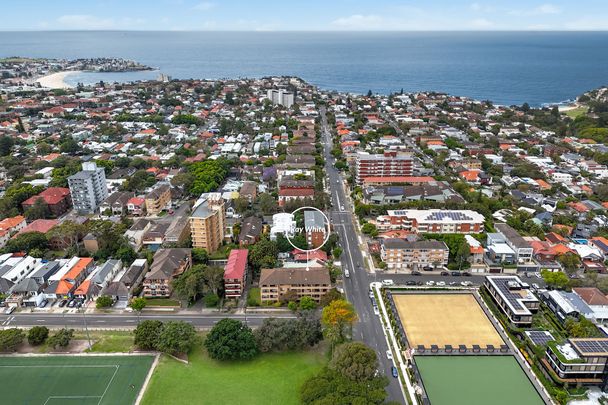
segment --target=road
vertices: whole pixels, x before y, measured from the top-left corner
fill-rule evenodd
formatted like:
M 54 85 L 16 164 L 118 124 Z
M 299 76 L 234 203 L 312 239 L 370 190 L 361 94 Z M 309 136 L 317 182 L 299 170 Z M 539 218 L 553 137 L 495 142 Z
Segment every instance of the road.
M 324 154 L 326 165 L 326 172 L 329 182 L 332 206 L 329 217 L 334 230 L 338 233 L 343 252 L 341 259 L 342 268 L 349 270 L 350 276 L 343 280 L 346 297 L 355 307 L 359 320 L 355 325 L 353 332 L 353 339 L 362 341 L 377 352 L 380 364 L 380 371 L 385 373 L 389 379 L 389 386 L 387 387 L 388 399 L 401 403 L 405 402 L 398 380 L 391 376 L 392 361 L 387 359 L 386 354 L 388 347 L 383 333 L 382 326 L 379 316 L 375 315 L 369 297 L 369 288 L 370 280 L 364 266 L 364 261 L 359 244 L 352 211 L 349 205 L 343 185 L 343 180 L 334 165 L 335 160 L 330 153 L 332 145 L 331 135 L 327 124 L 325 108 L 320 108 L 325 149 Z
M 90 328 L 132 328 L 138 323 L 138 316 L 134 314 L 84 314 L 80 313 L 58 314 L 32 313 L 14 313 L 12 315 L 0 315 L 0 326 L 5 328 L 16 327 L 46 326 L 50 328 L 70 327 L 75 328 L 84 328 L 85 324 Z M 223 314 L 213 315 L 180 315 L 171 313 L 163 314 L 144 314 L 139 317 L 140 320 L 156 320 L 165 321 L 178 320 L 188 322 L 198 328 L 210 328 L 220 320 L 228 317 L 242 321 L 253 327 L 260 326 L 265 319 L 271 316 L 277 318 L 294 318 L 295 316 L 287 313 L 279 315 L 270 314 L 240 315 Z

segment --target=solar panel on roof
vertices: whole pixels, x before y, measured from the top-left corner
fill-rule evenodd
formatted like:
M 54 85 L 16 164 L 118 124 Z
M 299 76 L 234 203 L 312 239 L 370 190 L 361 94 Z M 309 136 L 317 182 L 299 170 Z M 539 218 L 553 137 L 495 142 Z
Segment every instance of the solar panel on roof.
M 604 251 L 608 251 L 608 245 L 606 245 L 603 241 L 599 240 L 595 240 L 592 242 L 602 250 Z
M 547 331 L 525 331 L 526 334 L 535 345 L 545 345 L 550 341 L 555 340 L 551 333 Z
M 608 353 L 608 340 L 594 340 L 590 341 L 575 341 L 576 345 L 582 353 Z

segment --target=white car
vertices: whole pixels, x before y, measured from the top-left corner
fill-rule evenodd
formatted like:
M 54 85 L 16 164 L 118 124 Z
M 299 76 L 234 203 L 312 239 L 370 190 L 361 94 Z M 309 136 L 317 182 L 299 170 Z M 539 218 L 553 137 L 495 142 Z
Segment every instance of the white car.
M 374 306 L 373 308 L 375 316 L 376 315 L 380 315 L 380 312 L 378 306 Z
M 389 350 L 386 351 L 386 356 L 388 360 L 393 360 L 393 355 L 391 351 Z
M 542 278 L 541 273 L 539 272 L 535 272 L 534 275 L 538 278 Z
M 472 282 L 468 281 L 464 281 L 460 283 L 461 285 L 462 286 L 467 287 L 472 285 Z
M 440 286 L 446 286 L 446 283 L 443 281 L 439 281 L 435 283 L 437 284 L 435 285 Z
M 435 284 L 435 282 L 431 280 L 432 281 L 427 281 L 425 284 L 428 286 L 434 286 Z
M 350 274 L 348 269 L 344 269 L 344 276 L 347 278 L 349 278 Z
M 384 279 L 386 280 L 382 280 L 382 284 L 386 286 L 389 286 L 394 285 L 394 281 L 391 279 Z

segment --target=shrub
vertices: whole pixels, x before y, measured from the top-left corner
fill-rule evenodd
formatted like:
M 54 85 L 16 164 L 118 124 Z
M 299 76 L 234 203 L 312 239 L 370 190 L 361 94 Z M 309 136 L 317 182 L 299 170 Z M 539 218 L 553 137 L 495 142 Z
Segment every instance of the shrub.
M 156 350 L 158 346 L 158 340 L 164 326 L 162 322 L 157 320 L 145 320 L 139 323 L 134 332 L 135 337 L 134 340 L 135 345 L 141 349 L 146 350 Z
M 96 308 L 105 308 L 109 307 L 113 305 L 113 301 L 112 297 L 105 295 L 98 297 L 96 301 Z
M 210 357 L 217 360 L 244 360 L 253 358 L 258 352 L 256 341 L 250 328 L 237 320 L 226 318 L 219 321 L 210 331 L 204 343 Z
M 57 332 L 53 335 L 49 337 L 47 342 L 49 346 L 55 349 L 58 347 L 66 348 L 72 340 L 74 331 L 75 330 L 63 328 Z
M 7 352 L 12 352 L 16 351 L 17 347 L 22 343 L 25 336 L 24 332 L 20 329 L 16 328 L 12 328 L 0 331 L 0 351 Z
M 218 305 L 219 301 L 220 300 L 218 295 L 214 293 L 209 293 L 211 294 L 207 294 L 204 298 L 204 302 L 206 307 L 215 307 Z
M 33 326 L 29 331 L 27 337 L 29 343 L 35 346 L 44 343 L 48 337 L 49 333 L 49 329 L 44 326 Z

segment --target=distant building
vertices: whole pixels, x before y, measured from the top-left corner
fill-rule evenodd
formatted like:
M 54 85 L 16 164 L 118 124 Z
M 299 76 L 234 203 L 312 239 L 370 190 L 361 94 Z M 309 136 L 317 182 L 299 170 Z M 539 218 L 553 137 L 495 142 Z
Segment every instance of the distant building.
M 413 172 L 413 154 L 409 152 L 385 151 L 384 154 L 370 154 L 366 152 L 358 152 L 356 156 L 355 177 L 357 184 L 362 184 L 366 178 L 373 177 L 373 178 L 384 177 L 403 177 L 412 176 Z
M 270 232 L 270 240 L 276 240 L 278 234 L 282 234 L 286 237 L 292 237 L 294 234 L 296 225 L 293 214 L 289 213 L 280 213 L 272 215 L 272 224 Z
M 320 212 L 316 210 L 308 210 L 304 212 L 304 229 L 306 236 L 306 238 L 309 248 L 317 248 L 324 244 L 327 231 L 327 227 L 324 215 Z
M 192 244 L 193 248 L 204 248 L 210 253 L 216 251 L 223 242 L 225 234 L 225 205 L 220 193 L 208 193 L 201 198 L 195 207 L 190 217 L 190 225 Z
M 145 198 L 145 206 L 148 214 L 152 215 L 156 215 L 165 209 L 171 202 L 171 187 L 167 184 L 162 184 L 147 194 Z
M 72 206 L 72 201 L 70 195 L 70 191 L 68 188 L 54 187 L 50 187 L 37 195 L 25 200 L 22 204 L 24 211 L 35 205 L 35 204 L 39 199 L 47 206 L 50 216 L 58 217 L 67 212 Z
M 468 210 L 442 210 L 438 209 L 420 210 L 415 210 L 388 210 L 387 215 L 379 216 L 377 220 L 378 224 L 378 229 L 383 231 L 401 229 L 418 233 L 460 234 L 466 234 L 481 233 L 484 229 L 483 225 L 485 220 L 484 216 L 474 211 Z
M 271 101 L 273 105 L 281 105 L 290 108 L 294 103 L 294 93 L 287 91 L 283 89 L 269 89 L 267 92 L 267 98 Z
M 302 267 L 298 268 L 284 268 L 262 269 L 259 283 L 261 291 L 261 301 L 279 302 L 286 296 L 292 295 L 298 300 L 305 296 L 313 298 L 316 302 L 320 302 L 321 298 L 331 289 L 331 282 L 329 272 L 325 267 Z
M 260 218 L 253 216 L 244 219 L 242 223 L 241 228 L 238 239 L 240 246 L 247 246 L 256 243 L 260 239 L 260 235 L 262 231 L 262 221 Z
M 79 214 L 91 214 L 96 212 L 99 206 L 108 196 L 108 192 L 106 184 L 105 173 L 103 168 L 98 168 L 94 162 L 82 163 L 82 171 L 81 171 L 67 178 L 74 208 Z
M 387 265 L 387 269 L 396 271 L 405 270 L 417 270 L 441 268 L 448 265 L 449 249 L 444 242 L 435 240 L 423 240 L 410 242 L 402 239 L 387 239 L 383 241 L 381 249 L 381 258 Z
M 247 277 L 247 265 L 248 249 L 233 249 L 230 253 L 227 264 L 224 269 L 224 289 L 226 298 L 230 298 L 239 299 L 243 293 Z

